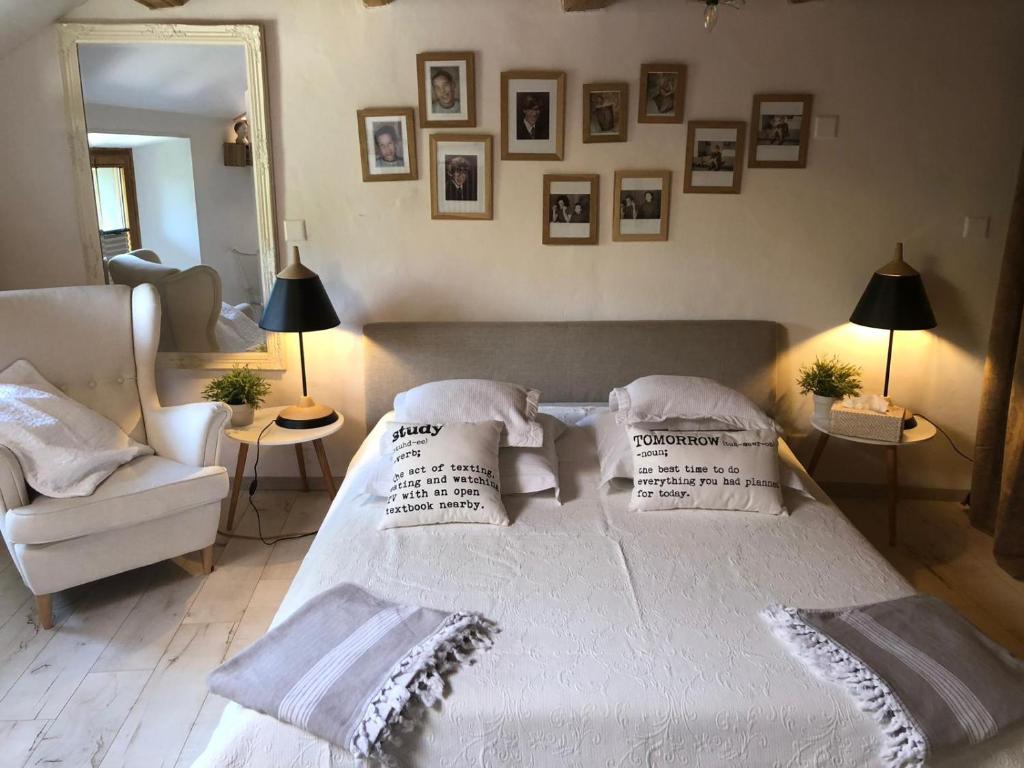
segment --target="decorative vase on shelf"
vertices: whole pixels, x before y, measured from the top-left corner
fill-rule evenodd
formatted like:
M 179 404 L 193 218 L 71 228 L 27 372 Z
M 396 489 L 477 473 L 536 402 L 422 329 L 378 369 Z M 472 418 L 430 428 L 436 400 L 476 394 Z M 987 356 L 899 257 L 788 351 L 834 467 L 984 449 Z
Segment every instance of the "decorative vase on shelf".
M 827 429 L 830 423 L 830 416 L 832 405 L 839 400 L 836 398 L 814 394 L 813 396 L 814 406 L 814 411 L 813 420 L 819 425 Z
M 249 405 L 245 403 L 241 404 L 228 404 L 232 411 L 231 424 L 234 427 L 242 427 L 252 424 L 254 420 L 254 409 Z

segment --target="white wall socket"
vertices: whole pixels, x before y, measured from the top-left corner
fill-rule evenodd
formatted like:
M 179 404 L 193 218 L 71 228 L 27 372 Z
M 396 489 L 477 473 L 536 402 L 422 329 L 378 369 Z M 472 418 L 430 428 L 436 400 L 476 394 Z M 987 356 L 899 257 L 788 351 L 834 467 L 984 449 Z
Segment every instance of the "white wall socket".
M 286 242 L 302 242 L 307 240 L 306 224 L 304 220 L 284 220 L 284 238 Z
M 814 137 L 818 139 L 833 139 L 837 137 L 838 131 L 838 116 L 819 115 L 814 118 Z
M 990 217 L 986 216 L 975 217 L 967 216 L 963 222 L 962 237 L 966 239 L 987 239 L 989 233 Z

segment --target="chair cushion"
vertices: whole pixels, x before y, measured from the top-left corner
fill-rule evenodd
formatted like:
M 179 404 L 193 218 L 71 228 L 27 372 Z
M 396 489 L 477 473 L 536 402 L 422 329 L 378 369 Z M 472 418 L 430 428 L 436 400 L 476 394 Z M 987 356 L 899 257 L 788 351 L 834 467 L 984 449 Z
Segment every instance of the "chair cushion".
M 159 456 L 144 456 L 122 465 L 88 497 L 61 499 L 39 496 L 29 505 L 10 510 L 4 521 L 5 534 L 11 544 L 40 544 L 66 540 L 99 532 L 128 527 L 167 516 L 194 507 L 219 501 L 226 496 L 228 489 L 227 471 L 221 467 L 190 467 Z

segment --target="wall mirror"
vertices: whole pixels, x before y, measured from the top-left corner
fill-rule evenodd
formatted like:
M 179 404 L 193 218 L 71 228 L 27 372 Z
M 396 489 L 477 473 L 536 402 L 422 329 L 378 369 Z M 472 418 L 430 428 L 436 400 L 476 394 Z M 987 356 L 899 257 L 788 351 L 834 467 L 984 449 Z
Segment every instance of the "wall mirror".
M 133 285 L 154 283 L 160 295 L 163 308 L 159 364 L 172 367 L 223 368 L 239 363 L 261 368 L 284 368 L 282 339 L 257 327 L 278 266 L 262 29 L 259 25 L 127 24 L 65 24 L 61 26 L 61 58 L 72 147 L 82 242 L 89 282 Z

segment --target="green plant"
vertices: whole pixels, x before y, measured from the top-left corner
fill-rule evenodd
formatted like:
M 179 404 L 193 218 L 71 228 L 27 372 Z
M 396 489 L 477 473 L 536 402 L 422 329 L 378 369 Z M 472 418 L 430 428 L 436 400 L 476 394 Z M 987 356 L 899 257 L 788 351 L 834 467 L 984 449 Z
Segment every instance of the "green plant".
M 821 396 L 835 398 L 859 395 L 862 386 L 860 377 L 861 369 L 853 364 L 841 362 L 837 356 L 825 357 L 817 357 L 812 365 L 800 367 L 797 382 L 802 394 L 812 393 Z
M 202 397 L 207 400 L 224 402 L 230 405 L 238 405 L 247 404 L 253 408 L 257 408 L 262 405 L 271 389 L 271 385 L 257 373 L 249 369 L 248 365 L 242 366 L 235 365 L 231 371 L 210 381 L 202 392 Z

